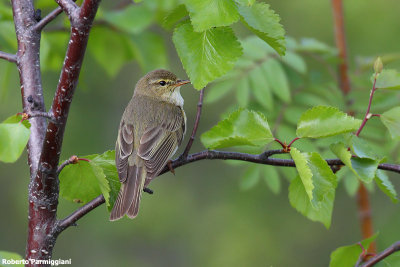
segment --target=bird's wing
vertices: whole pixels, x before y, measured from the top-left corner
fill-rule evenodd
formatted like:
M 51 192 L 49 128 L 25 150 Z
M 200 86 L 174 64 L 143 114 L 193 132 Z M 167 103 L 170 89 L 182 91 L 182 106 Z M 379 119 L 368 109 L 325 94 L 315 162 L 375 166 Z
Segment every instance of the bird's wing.
M 146 178 L 151 179 L 158 175 L 175 152 L 182 141 L 185 130 L 185 116 L 184 111 L 180 108 L 175 106 L 163 115 L 161 122 L 156 125 L 151 126 L 146 129 L 140 140 L 140 144 L 138 150 L 138 156 L 145 160 L 145 164 L 148 176 Z
M 124 183 L 127 179 L 128 163 L 128 157 L 132 154 L 134 145 L 134 128 L 132 124 L 127 124 L 123 119 L 120 124 L 120 129 L 118 134 L 118 138 L 116 143 L 116 147 L 115 151 L 116 155 L 116 165 L 120 182 Z

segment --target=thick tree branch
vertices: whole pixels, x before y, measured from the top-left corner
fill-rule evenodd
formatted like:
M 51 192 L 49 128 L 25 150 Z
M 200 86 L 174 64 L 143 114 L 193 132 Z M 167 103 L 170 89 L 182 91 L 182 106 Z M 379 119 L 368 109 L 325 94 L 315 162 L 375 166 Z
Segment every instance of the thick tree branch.
M 3 59 L 7 60 L 8 61 L 13 63 L 17 63 L 17 56 L 15 54 L 11 54 L 4 52 L 0 51 L 0 58 Z
M 202 110 L 204 93 L 204 88 L 200 91 L 199 100 L 197 106 L 197 112 L 195 121 L 191 136 L 184 151 L 180 157 L 185 158 L 187 157 L 189 153 L 195 138 L 195 137 L 198 127 L 200 120 Z
M 12 0 L 13 10 L 18 43 L 17 63 L 20 74 L 24 113 L 40 115 L 30 119 L 31 125 L 31 133 L 28 145 L 28 154 L 31 171 L 31 178 L 29 188 L 29 213 L 28 236 L 26 254 L 26 259 L 50 259 L 57 236 L 52 234 L 57 223 L 56 216 L 58 201 L 59 186 L 57 170 L 65 126 L 71 101 L 77 84 L 91 26 L 99 4 L 100 0 L 88 0 L 83 3 L 81 8 L 77 7 L 72 1 L 60 0 L 60 4 L 69 15 L 71 20 L 71 33 L 66 55 L 59 82 L 52 105 L 52 119 L 47 126 L 47 120 L 42 115 L 47 114 L 44 107 L 43 94 L 41 82 L 39 54 L 40 49 L 40 27 L 44 26 L 59 11 L 54 11 L 38 28 L 32 1 L 26 0 Z
M 37 23 L 37 24 L 33 26 L 33 30 L 37 31 L 41 31 L 44 27 L 52 21 L 60 14 L 64 11 L 63 10 L 61 7 L 59 7 L 57 8 L 51 12 Z
M 382 252 L 366 261 L 366 262 L 360 265 L 362 267 L 371 267 L 375 265 L 377 263 L 381 261 L 392 254 L 398 251 L 400 251 L 400 241 L 397 242 L 393 244 Z

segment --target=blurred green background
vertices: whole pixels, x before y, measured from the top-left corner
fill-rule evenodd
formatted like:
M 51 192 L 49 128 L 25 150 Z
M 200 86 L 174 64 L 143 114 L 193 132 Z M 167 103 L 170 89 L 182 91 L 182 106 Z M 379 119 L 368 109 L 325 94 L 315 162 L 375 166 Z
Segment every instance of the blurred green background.
M 72 259 L 73 266 L 328 266 L 330 253 L 337 247 L 358 242 L 360 237 L 356 199 L 346 193 L 341 182 L 337 190 L 331 228 L 327 230 L 322 224 L 310 221 L 291 207 L 287 197 L 288 180 L 282 178 L 283 186 L 279 195 L 272 194 L 261 180 L 257 186 L 247 191 L 240 190 L 238 185 L 242 170 L 241 166 L 228 165 L 221 161 L 200 161 L 177 169 L 175 176 L 169 173 L 153 181 L 150 187 L 156 192 L 152 195 L 143 194 L 140 214 L 134 221 L 126 219 L 110 223 L 105 205 L 101 206 L 80 220 L 77 227 L 71 227 L 59 236 L 53 255 L 54 259 Z M 65 134 L 61 159 L 65 159 L 72 155 L 87 155 L 113 149 L 120 118 L 126 105 L 132 94 L 135 83 L 144 73 L 136 62 L 128 63 L 113 77 L 107 74 L 89 52 L 84 61 L 81 77 L 72 105 Z M 400 2 L 395 0 L 353 0 L 344 2 L 348 53 L 353 67 L 356 55 L 371 56 L 399 52 L 400 32 L 398 21 Z M 25 152 L 16 164 L 0 164 L 0 208 L 2 212 L 0 223 L 0 250 L 12 251 L 24 255 L 27 229 L 27 191 L 29 174 Z M 312 37 L 334 46 L 331 1 L 297 0 L 267 1 L 280 16 L 288 35 L 296 38 Z M 400 238 L 400 209 L 378 190 L 371 194 L 372 211 L 375 231 L 380 232 L 377 242 L 379 251 Z M 0 120 L 21 111 L 21 101 L 16 69 L 11 69 L 7 89 L 2 88 L 0 103 Z M 168 50 L 168 68 L 183 78 L 187 78 L 171 41 L 171 34 L 153 25 L 147 31 L 160 33 L 163 37 Z M 205 105 L 198 133 L 206 131 L 220 119 L 220 113 L 226 110 L 225 101 L 221 104 Z M 188 133 L 192 128 L 199 94 L 189 85 L 182 89 L 188 121 Z M 59 74 L 55 72 L 44 72 L 43 77 L 46 105 L 50 105 Z M 77 204 L 60 199 L 59 218 L 65 217 L 77 208 Z M 396 188 L 400 188 L 399 175 L 391 176 Z M 197 139 L 191 152 L 204 149 Z M 109 47 L 106 57 L 113 58 L 113 46 Z M 246 36 L 248 32 L 238 26 L 239 35 Z M 106 8 L 112 4 L 104 1 L 102 5 Z

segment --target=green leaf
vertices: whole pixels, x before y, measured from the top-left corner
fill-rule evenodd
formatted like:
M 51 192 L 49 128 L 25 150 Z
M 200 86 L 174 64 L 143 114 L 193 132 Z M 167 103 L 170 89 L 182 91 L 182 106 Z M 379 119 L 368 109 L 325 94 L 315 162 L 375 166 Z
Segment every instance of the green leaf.
M 256 0 L 235 0 L 238 4 L 243 5 L 250 6 L 254 4 Z
M 336 188 L 337 184 L 336 177 L 333 173 L 331 169 L 327 164 L 325 160 L 316 152 L 308 153 L 302 153 L 295 148 L 291 148 L 290 153 L 294 161 L 305 190 L 314 208 L 319 209 L 319 205 L 323 202 L 325 197 L 331 190 Z
M 14 115 L 8 118 L 0 124 L 0 161 L 9 163 L 14 162 L 20 157 L 28 142 L 30 134 L 30 124 L 27 120 L 21 123 L 20 122 L 23 117 Z
M 149 26 L 153 20 L 154 16 L 154 12 L 145 5 L 129 5 L 128 7 L 115 11 L 106 12 L 104 15 L 104 18 L 107 22 L 121 30 L 130 33 L 136 34 L 142 32 L 145 28 Z
M 305 74 L 307 71 L 307 67 L 305 62 L 302 57 L 295 53 L 290 51 L 287 51 L 285 55 L 281 59 L 284 63 L 296 71 L 302 74 Z
M 300 44 L 296 47 L 296 51 L 303 52 L 309 52 L 323 54 L 336 54 L 336 49 L 333 48 L 315 39 L 311 38 L 303 38 L 300 42 Z
M 248 190 L 255 186 L 258 183 L 260 175 L 260 169 L 255 165 L 251 165 L 251 166 L 247 168 L 243 175 L 243 176 L 240 181 L 240 188 L 243 190 Z
M 310 109 L 303 113 L 298 123 L 296 132 L 299 137 L 306 137 L 315 138 L 326 137 L 340 134 L 354 131 L 358 129 L 361 124 L 361 120 L 356 119 L 344 113 L 338 109 L 334 107 L 324 106 L 317 106 Z
M 306 192 L 310 201 L 314 200 L 313 199 L 313 192 L 314 186 L 312 181 L 312 177 L 313 175 L 311 170 L 309 166 L 308 165 L 308 159 L 307 154 L 302 153 L 298 150 L 295 148 L 291 148 L 290 153 L 291 156 L 294 161 L 298 172 Z
M 249 74 L 250 83 L 251 85 L 251 89 L 255 96 L 257 102 L 261 104 L 262 106 L 268 110 L 272 110 L 273 108 L 273 99 L 271 91 L 270 86 L 266 78 L 266 77 L 261 68 L 254 68 Z
M 139 64 L 143 72 L 146 73 L 152 70 L 160 68 L 168 68 L 167 57 L 167 53 L 165 45 L 164 40 L 161 36 L 151 32 L 146 31 L 140 34 L 131 37 L 131 41 L 135 57 Z
M 169 12 L 165 17 L 163 22 L 163 26 L 167 29 L 172 29 L 175 24 L 176 24 L 182 19 L 188 15 L 188 11 L 186 9 L 185 5 L 181 4 L 182 5 L 179 5 Z
M 273 59 L 269 59 L 261 65 L 265 73 L 265 75 L 271 87 L 274 94 L 284 102 L 290 102 L 290 91 L 288 79 L 285 72 L 282 67 L 282 66 L 277 60 Z
M 252 31 L 258 36 L 266 42 L 273 48 L 281 55 L 285 55 L 285 31 L 283 27 L 280 23 L 280 17 L 272 10 L 271 10 L 269 5 L 264 3 L 257 2 L 250 6 L 239 6 L 238 9 L 241 17 L 241 21 Z
M 400 137 L 400 107 L 395 107 L 381 114 L 380 118 L 383 124 L 386 126 L 390 133 L 392 138 L 394 139 Z
M 207 30 L 213 27 L 226 26 L 230 25 L 235 22 L 239 19 L 239 15 L 235 4 L 233 0 L 184 0 L 185 3 L 189 11 L 191 20 L 195 31 L 199 32 Z
M 289 188 L 289 200 L 292 206 L 298 211 L 309 219 L 313 221 L 317 221 L 323 223 L 327 229 L 330 227 L 335 193 L 334 189 L 329 190 L 325 195 L 324 199 L 320 203 L 317 209 L 312 205 L 306 192 L 302 181 L 298 175 L 296 178 L 291 181 Z
M 204 146 L 211 149 L 245 145 L 261 147 L 274 140 L 266 118 L 262 113 L 244 109 L 240 109 L 230 114 L 226 119 L 221 121 L 215 126 L 208 131 L 202 134 L 201 139 Z
M 99 64 L 105 69 L 107 73 L 110 77 L 114 77 L 119 71 L 125 62 L 133 58 L 133 54 L 131 49 L 131 45 L 130 41 L 127 36 L 117 33 L 110 29 L 102 27 L 95 27 L 91 30 L 90 39 L 88 45 L 88 49 Z M 113 53 L 108 53 L 111 46 L 113 49 Z
M 233 89 L 234 83 L 235 81 L 232 79 L 228 79 L 221 81 L 214 84 L 213 83 L 211 88 L 207 90 L 207 93 L 205 99 L 205 103 L 212 103 L 217 101 L 224 97 L 225 95 Z
M 384 69 L 377 77 L 376 83 L 375 86 L 376 89 L 382 89 L 399 90 L 400 88 L 400 72 L 399 74 L 396 70 L 390 69 Z M 375 74 L 373 74 L 371 78 L 372 83 L 374 80 Z
M 363 252 L 361 246 L 357 243 L 352 245 L 340 247 L 336 249 L 336 250 L 332 252 L 330 257 L 331 259 L 329 267 L 354 267 L 358 260 L 362 252 Z M 374 234 L 374 235 L 360 242 L 366 251 L 369 247 L 371 243 L 375 240 L 378 235 L 379 234 Z
M 19 254 L 12 252 L 4 251 L 0 251 L 0 266 L 5 267 L 10 267 L 21 266 L 21 267 L 25 266 L 24 263 L 22 256 L 19 255 Z M 7 263 L 7 261 L 10 261 L 10 264 Z
M 397 203 L 398 201 L 397 193 L 393 185 L 384 171 L 380 170 L 377 170 L 375 178 L 375 181 L 376 183 L 383 193 L 384 193 L 388 196 L 389 196 L 393 203 Z
M 90 201 L 102 193 L 108 205 L 110 187 L 102 168 L 99 166 L 92 160 L 88 162 L 81 160 L 76 164 L 67 165 L 62 171 L 59 176 L 60 182 L 60 195 L 68 200 L 84 204 Z M 93 159 L 99 156 L 96 154 L 83 157 L 81 158 Z
M 240 107 L 245 107 L 248 105 L 249 99 L 249 94 L 250 90 L 249 83 L 248 79 L 244 78 L 240 79 L 237 85 L 236 95 L 237 101 Z
M 233 68 L 235 62 L 242 55 L 242 50 L 240 45 L 231 28 L 227 27 L 212 28 L 203 32 L 194 32 L 190 23 L 186 22 L 176 28 L 173 35 L 173 41 L 184 67 L 187 72 L 194 87 L 200 90 L 210 82 L 226 73 Z
M 92 157 L 92 162 L 94 162 L 97 166 L 101 167 L 104 173 L 110 187 L 109 196 L 109 200 L 107 203 L 107 207 L 110 212 L 112 208 L 113 207 L 118 195 L 120 188 L 121 184 L 119 180 L 118 174 L 115 163 L 115 150 L 110 150 L 93 158 Z
M 367 142 L 363 139 L 357 136 L 353 135 L 351 135 L 350 140 L 350 146 L 352 151 L 356 156 L 360 158 L 364 158 L 381 161 L 382 157 L 379 156 L 374 153 L 374 151 Z
M 330 146 L 331 151 L 349 168 L 358 178 L 367 183 L 371 182 L 375 177 L 375 173 L 379 164 L 378 160 L 367 158 L 353 158 L 350 151 L 349 152 L 347 148 L 341 141 Z
M 260 167 L 262 171 L 262 176 L 269 189 L 275 194 L 279 194 L 281 190 L 281 183 L 278 172 L 274 166 L 262 165 L 258 167 Z

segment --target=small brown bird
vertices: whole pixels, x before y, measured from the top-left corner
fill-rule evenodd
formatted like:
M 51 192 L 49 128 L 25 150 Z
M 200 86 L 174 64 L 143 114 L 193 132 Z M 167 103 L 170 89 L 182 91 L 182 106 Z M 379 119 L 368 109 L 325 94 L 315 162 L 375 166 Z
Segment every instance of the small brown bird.
M 138 214 L 141 195 L 143 189 L 152 179 L 158 175 L 176 151 L 182 141 L 186 128 L 186 117 L 183 107 L 184 101 L 180 93 L 180 87 L 190 82 L 186 80 L 178 80 L 176 75 L 167 70 L 159 69 L 148 73 L 138 81 L 132 98 L 125 110 L 120 123 L 116 145 L 116 165 L 121 186 L 118 196 L 110 215 L 110 221 L 118 220 L 126 214 L 131 218 L 135 218 Z

